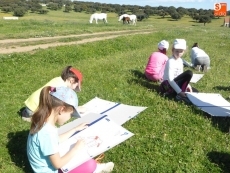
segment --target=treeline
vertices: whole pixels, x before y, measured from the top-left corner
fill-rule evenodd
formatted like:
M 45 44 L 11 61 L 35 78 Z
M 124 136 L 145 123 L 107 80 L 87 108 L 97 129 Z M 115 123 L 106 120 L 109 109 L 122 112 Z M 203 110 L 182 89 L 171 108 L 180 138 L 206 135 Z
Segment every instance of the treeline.
M 193 19 L 204 24 L 212 21 L 210 20 L 220 16 L 214 16 L 213 9 L 205 9 L 185 8 L 181 7 L 175 8 L 174 6 L 166 7 L 162 6 L 154 7 L 149 6 L 127 5 L 111 4 L 92 2 L 75 1 L 65 0 L 0 0 L 0 5 L 1 11 L 6 13 L 13 12 L 13 15 L 21 17 L 28 12 L 32 12 L 41 14 L 45 14 L 49 12 L 49 10 L 60 10 L 64 8 L 64 12 L 68 12 L 72 11 L 77 12 L 83 12 L 91 14 L 98 11 L 106 13 L 113 12 L 119 15 L 126 13 L 131 14 L 136 14 L 139 21 L 140 20 L 146 19 L 150 16 L 160 16 L 163 18 L 166 16 L 170 16 L 172 19 L 177 20 L 181 19 L 183 16 L 188 15 Z M 228 11 L 226 15 L 230 15 L 230 11 Z M 45 4 L 46 8 L 42 6 Z

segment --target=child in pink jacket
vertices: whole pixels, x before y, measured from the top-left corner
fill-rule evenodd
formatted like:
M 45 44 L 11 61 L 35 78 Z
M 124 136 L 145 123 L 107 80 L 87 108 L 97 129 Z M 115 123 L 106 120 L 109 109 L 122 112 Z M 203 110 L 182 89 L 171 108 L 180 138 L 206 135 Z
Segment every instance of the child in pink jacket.
M 166 63 L 168 59 L 168 56 L 167 58 L 166 53 L 169 47 L 169 43 L 167 41 L 163 40 L 162 41 L 158 43 L 158 52 L 153 52 L 149 58 L 147 65 L 145 69 L 145 75 L 147 78 L 148 79 L 155 82 L 164 80 L 163 79 L 163 76 Z

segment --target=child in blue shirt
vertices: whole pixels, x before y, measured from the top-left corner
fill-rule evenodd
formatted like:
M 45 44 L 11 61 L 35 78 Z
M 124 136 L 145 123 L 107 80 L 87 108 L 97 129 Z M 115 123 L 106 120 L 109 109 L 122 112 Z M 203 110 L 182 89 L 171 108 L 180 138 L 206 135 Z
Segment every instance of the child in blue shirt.
M 60 157 L 58 149 L 58 144 L 68 139 L 74 132 L 82 130 L 87 128 L 87 124 L 83 123 L 76 127 L 63 134 L 58 135 L 58 130 L 55 125 L 62 125 L 70 119 L 71 115 L 79 117 L 79 112 L 77 111 L 78 103 L 78 99 L 76 94 L 73 90 L 68 87 L 58 87 L 54 88 L 49 86 L 47 86 L 42 89 L 40 96 L 39 104 L 38 108 L 32 117 L 31 121 L 31 125 L 30 132 L 28 136 L 27 145 L 27 155 L 31 166 L 34 172 L 39 173 L 61 173 L 60 169 L 72 159 L 85 145 L 83 140 L 78 140 L 73 148 L 67 153 L 64 156 Z M 70 173 L 92 173 L 111 172 L 114 166 L 113 162 L 98 164 L 92 159 L 73 169 Z

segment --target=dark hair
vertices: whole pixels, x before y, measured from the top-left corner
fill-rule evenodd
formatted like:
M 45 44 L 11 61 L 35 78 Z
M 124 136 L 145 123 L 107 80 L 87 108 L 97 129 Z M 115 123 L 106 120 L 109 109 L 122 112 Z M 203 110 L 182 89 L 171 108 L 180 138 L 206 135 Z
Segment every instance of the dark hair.
M 159 52 L 160 52 L 166 55 L 167 51 L 166 47 L 165 49 L 164 47 L 162 50 L 158 48 Z
M 41 91 L 39 99 L 39 105 L 37 109 L 33 115 L 31 119 L 31 121 L 30 134 L 34 134 L 38 132 L 42 127 L 47 120 L 48 118 L 51 114 L 52 110 L 59 111 L 54 109 L 56 109 L 60 106 L 64 106 L 65 108 L 65 110 L 73 110 L 73 108 L 71 105 L 67 104 L 59 99 L 49 94 L 49 91 L 50 93 L 52 87 L 48 86 L 45 86 Z
M 195 47 L 199 47 L 198 44 L 199 43 L 194 43 L 192 47 L 192 48 Z
M 70 78 L 74 78 L 76 83 L 77 82 L 79 81 L 79 80 L 77 76 L 71 71 L 72 66 L 68 66 L 64 68 L 61 74 L 61 78 L 65 81 Z

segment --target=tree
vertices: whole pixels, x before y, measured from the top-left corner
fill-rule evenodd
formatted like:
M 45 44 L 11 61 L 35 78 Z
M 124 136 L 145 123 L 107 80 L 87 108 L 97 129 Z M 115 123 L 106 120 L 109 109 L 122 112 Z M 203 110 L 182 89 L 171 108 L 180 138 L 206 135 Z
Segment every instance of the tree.
M 21 7 L 16 8 L 14 10 L 14 14 L 12 15 L 20 17 L 24 16 L 24 15 L 26 12 L 25 8 Z
M 158 13 L 159 16 L 162 16 L 163 19 L 167 14 L 168 16 L 168 12 L 163 10 L 159 10 Z
M 37 12 L 40 14 L 46 14 L 50 11 L 43 9 L 41 9 Z
M 41 8 L 42 10 L 42 5 L 41 5 L 37 3 L 32 3 L 31 2 L 30 7 L 31 12 L 35 12 L 40 10 Z
M 58 4 L 56 3 L 50 2 L 47 6 L 48 9 L 53 10 L 58 10 Z
M 176 12 L 176 8 L 173 6 L 169 6 L 171 7 L 168 7 L 167 11 L 169 15 L 170 15 Z
M 4 6 L 6 7 L 2 7 L 1 10 L 2 11 L 5 13 L 12 12 L 12 7 L 8 6 Z
M 73 11 L 74 10 L 76 12 L 82 12 L 82 9 L 80 5 L 74 5 Z
M 195 19 L 197 23 L 198 20 L 199 22 L 200 16 L 199 14 L 195 14 L 193 17 L 194 21 Z
M 142 19 L 147 19 L 148 17 L 148 15 L 144 13 L 140 13 L 135 16 L 137 16 L 137 20 L 140 21 L 144 20 Z
M 183 15 L 189 14 L 188 10 L 182 7 L 178 7 L 176 10 L 181 16 L 185 16 Z
M 181 19 L 181 15 L 179 13 L 175 11 L 175 13 L 174 11 L 171 15 L 171 18 L 176 20 Z
M 70 12 L 72 9 L 70 5 L 65 5 L 64 12 Z
M 210 23 L 211 22 L 211 18 L 207 15 L 200 15 L 199 19 L 199 23 L 204 23 L 204 27 L 206 23 Z

